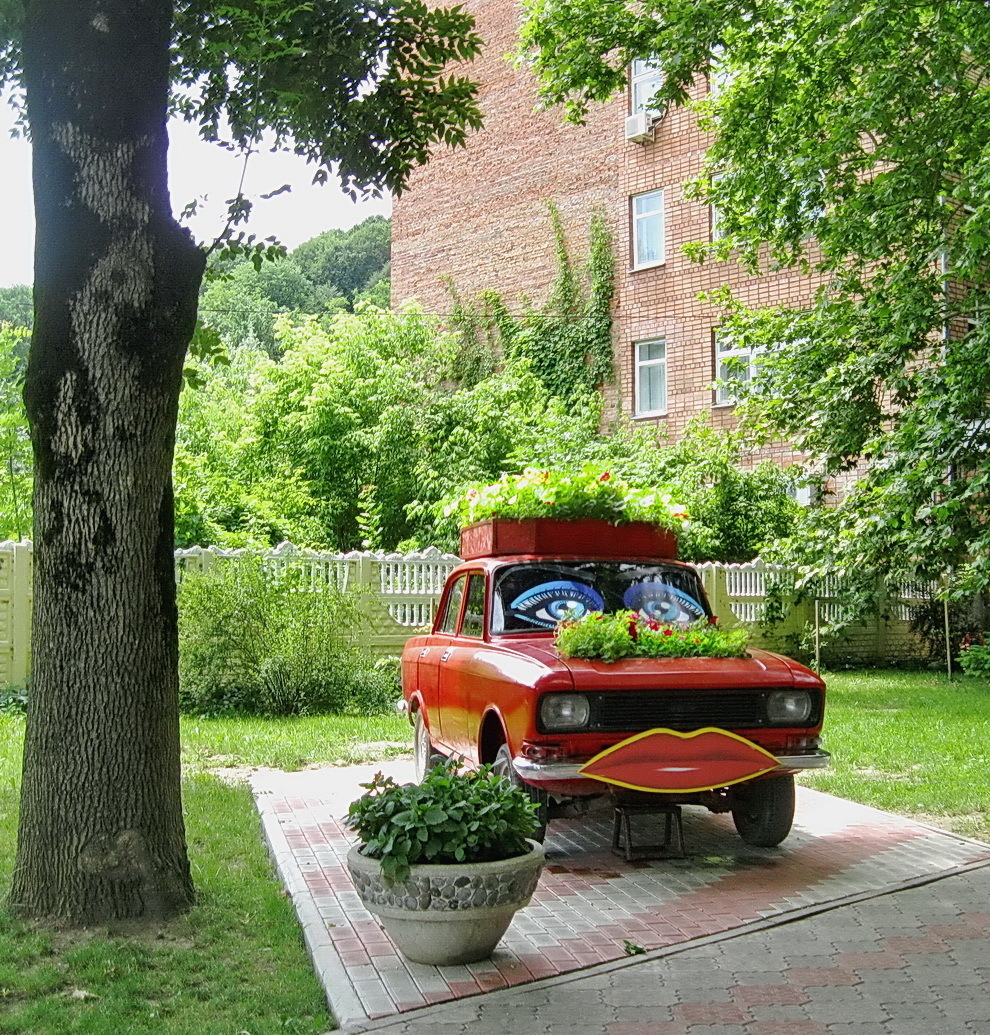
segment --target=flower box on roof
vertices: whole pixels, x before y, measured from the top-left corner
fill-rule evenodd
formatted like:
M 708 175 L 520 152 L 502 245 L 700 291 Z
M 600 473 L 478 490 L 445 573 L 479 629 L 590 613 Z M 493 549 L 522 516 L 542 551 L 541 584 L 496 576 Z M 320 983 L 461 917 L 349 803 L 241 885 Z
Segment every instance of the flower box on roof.
M 460 556 L 467 561 L 481 557 L 531 555 L 588 557 L 606 559 L 677 559 L 677 540 L 673 531 L 642 521 L 616 525 L 602 519 L 588 518 L 569 520 L 538 518 L 519 520 L 495 518 L 471 524 L 460 530 Z

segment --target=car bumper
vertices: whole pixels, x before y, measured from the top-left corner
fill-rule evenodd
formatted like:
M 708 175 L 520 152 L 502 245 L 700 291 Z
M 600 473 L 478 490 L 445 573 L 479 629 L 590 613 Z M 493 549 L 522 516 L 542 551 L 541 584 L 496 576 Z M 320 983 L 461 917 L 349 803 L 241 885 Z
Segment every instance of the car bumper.
M 584 762 L 565 762 L 539 763 L 523 757 L 515 757 L 512 763 L 519 777 L 529 783 L 537 784 L 590 779 L 581 772 Z M 800 755 L 776 756 L 780 771 L 787 772 L 810 769 L 818 769 L 828 767 L 830 760 L 830 753 L 823 751 Z

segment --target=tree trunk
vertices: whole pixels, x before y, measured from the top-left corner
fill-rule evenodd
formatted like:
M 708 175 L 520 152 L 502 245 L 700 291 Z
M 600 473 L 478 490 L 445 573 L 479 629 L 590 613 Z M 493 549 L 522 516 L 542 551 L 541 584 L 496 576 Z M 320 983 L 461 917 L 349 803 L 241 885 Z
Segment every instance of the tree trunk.
M 172 3 L 160 0 L 28 0 L 24 63 L 33 147 L 37 230 L 34 333 L 25 390 L 35 456 L 35 584 L 32 677 L 27 723 L 18 852 L 10 903 L 21 914 L 78 923 L 171 916 L 191 905 L 193 895 L 181 812 L 171 465 L 183 358 L 193 330 L 204 256 L 172 218 L 168 192 L 166 119 Z

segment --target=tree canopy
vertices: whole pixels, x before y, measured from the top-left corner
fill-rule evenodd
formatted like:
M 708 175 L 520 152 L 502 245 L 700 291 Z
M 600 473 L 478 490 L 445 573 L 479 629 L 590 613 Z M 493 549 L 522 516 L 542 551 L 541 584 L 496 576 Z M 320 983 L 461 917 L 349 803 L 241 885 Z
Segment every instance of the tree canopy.
M 692 246 L 698 262 L 738 260 L 759 271 L 794 266 L 820 277 L 821 287 L 807 308 L 745 311 L 726 294 L 726 331 L 741 344 L 765 350 L 744 410 L 764 435 L 784 435 L 810 454 L 812 470 L 823 480 L 837 474 L 853 483 L 836 507 L 823 510 L 794 552 L 812 572 L 841 572 L 851 580 L 879 569 L 892 578 L 939 578 L 950 568 L 959 593 L 990 586 L 990 524 L 986 519 L 989 438 L 990 322 L 986 322 L 990 229 L 990 78 L 983 56 L 990 52 L 990 7 L 967 0 L 937 0 L 906 5 L 883 0 L 649 0 L 633 3 L 618 0 L 529 0 L 523 47 L 541 79 L 544 96 L 580 120 L 588 105 L 624 89 L 628 64 L 650 55 L 664 68 L 658 105 L 693 105 L 712 138 L 705 171 L 693 191 L 717 206 L 721 239 Z

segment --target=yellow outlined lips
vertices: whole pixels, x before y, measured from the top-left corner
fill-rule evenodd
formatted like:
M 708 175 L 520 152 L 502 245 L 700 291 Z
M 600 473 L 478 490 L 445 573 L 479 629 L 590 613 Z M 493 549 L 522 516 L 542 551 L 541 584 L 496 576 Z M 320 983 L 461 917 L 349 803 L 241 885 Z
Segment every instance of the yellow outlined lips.
M 691 793 L 705 791 L 742 782 L 779 768 L 774 755 L 740 735 L 719 728 L 709 727 L 687 733 L 661 728 L 640 733 L 606 749 L 587 762 L 580 770 L 582 775 L 631 790 L 659 793 Z

